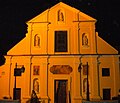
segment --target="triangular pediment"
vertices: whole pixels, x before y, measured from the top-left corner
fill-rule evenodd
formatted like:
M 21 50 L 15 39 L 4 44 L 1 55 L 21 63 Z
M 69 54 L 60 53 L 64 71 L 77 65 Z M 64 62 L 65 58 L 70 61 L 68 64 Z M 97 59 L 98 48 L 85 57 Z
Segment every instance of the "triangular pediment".
M 69 11 L 74 12 L 72 13 L 76 13 L 79 18 L 80 21 L 86 21 L 84 20 L 89 21 L 95 21 L 97 20 L 88 15 L 75 8 L 68 5 L 62 2 L 59 3 L 48 9 L 43 12 L 37 16 L 32 19 L 28 21 L 28 23 L 33 22 L 48 22 L 49 14 L 52 12 L 57 13 L 54 11 L 56 11 L 62 8 L 63 9 L 68 12 Z

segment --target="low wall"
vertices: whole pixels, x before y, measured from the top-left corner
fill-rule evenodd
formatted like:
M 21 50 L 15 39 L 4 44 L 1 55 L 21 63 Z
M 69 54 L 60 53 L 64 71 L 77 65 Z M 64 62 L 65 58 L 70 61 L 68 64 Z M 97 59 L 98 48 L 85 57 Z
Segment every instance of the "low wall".
M 118 100 L 110 100 L 108 101 L 84 101 L 81 103 L 119 103 Z
M 20 101 L 18 100 L 4 99 L 2 100 L 0 100 L 0 103 L 20 103 Z

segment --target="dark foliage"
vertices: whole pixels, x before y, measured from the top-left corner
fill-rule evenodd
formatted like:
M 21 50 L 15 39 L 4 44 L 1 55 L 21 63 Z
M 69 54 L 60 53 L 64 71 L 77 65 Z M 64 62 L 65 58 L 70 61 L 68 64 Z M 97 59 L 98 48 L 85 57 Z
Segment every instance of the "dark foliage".
M 4 56 L 2 55 L 0 55 L 0 66 L 4 65 L 4 64 L 6 60 Z

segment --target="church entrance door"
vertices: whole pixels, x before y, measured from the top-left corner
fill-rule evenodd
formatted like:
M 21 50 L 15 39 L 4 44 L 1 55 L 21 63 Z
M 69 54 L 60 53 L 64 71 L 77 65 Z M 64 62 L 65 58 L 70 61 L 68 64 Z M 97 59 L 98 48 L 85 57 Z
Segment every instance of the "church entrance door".
M 54 83 L 54 103 L 68 103 L 68 95 L 67 97 L 68 93 L 67 95 L 68 91 L 68 81 L 66 80 L 55 80 Z

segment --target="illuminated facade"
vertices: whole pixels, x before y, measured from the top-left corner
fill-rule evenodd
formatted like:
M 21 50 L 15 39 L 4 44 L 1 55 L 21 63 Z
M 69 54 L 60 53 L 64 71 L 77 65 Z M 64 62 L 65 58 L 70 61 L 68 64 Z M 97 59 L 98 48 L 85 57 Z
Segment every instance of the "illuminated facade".
M 0 83 L 3 85 L 0 85 L 0 98 L 3 98 L 5 96 L 13 98 L 14 78 L 14 71 L 17 62 L 17 67 L 19 68 L 24 64 L 25 72 L 20 76 L 16 76 L 16 88 L 18 88 L 18 95 L 20 92 L 20 97 L 23 103 L 24 103 L 30 98 L 32 90 L 34 90 L 39 98 L 46 103 L 50 102 L 51 103 L 71 103 L 80 103 L 80 101 L 86 99 L 87 85 L 87 79 L 89 83 L 89 92 L 90 100 L 102 99 L 107 100 L 111 99 L 113 97 L 118 95 L 119 88 L 119 59 L 117 55 L 118 51 L 116 50 L 101 38 L 99 37 L 97 32 L 95 32 L 95 27 L 96 19 L 93 18 L 72 7 L 71 7 L 61 2 L 54 6 L 27 22 L 28 28 L 28 32 L 23 40 L 22 40 L 12 48 L 8 52 L 6 56 L 6 64 L 0 67 Z

